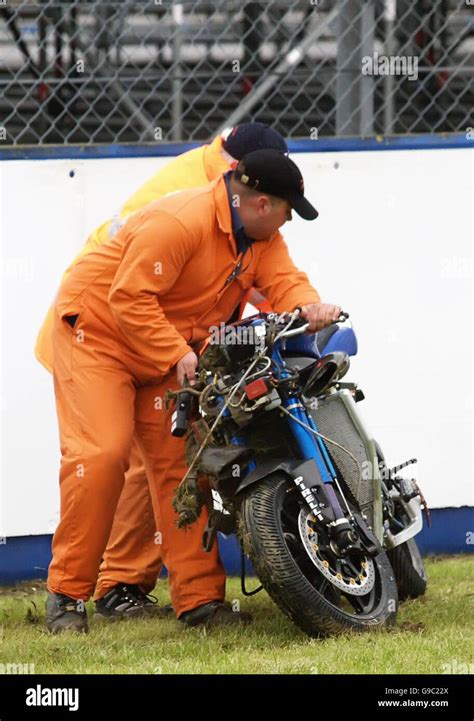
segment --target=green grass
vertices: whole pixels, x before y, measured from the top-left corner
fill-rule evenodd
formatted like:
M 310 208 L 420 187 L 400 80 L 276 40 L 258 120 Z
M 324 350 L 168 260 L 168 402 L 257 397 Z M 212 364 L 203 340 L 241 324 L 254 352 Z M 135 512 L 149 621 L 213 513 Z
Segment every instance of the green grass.
M 426 558 L 429 583 L 427 594 L 423 598 L 406 602 L 400 607 L 397 626 L 392 630 L 383 630 L 365 634 L 349 634 L 324 640 L 310 639 L 298 630 L 276 607 L 264 592 L 252 598 L 243 598 L 237 578 L 228 581 L 227 600 L 239 599 L 243 610 L 252 611 L 254 622 L 244 629 L 222 630 L 186 629 L 175 618 L 105 623 L 92 619 L 93 607 L 89 604 L 90 631 L 88 635 L 67 634 L 51 636 L 44 628 L 45 584 L 25 584 L 12 588 L 0 588 L 0 663 L 34 664 L 34 674 L 122 673 L 126 674 L 211 673 L 291 674 L 378 673 L 440 674 L 447 671 L 445 664 L 456 664 L 452 671 L 459 672 L 463 664 L 474 664 L 473 588 L 474 556 Z M 168 600 L 166 582 L 161 581 L 154 592 L 163 604 Z

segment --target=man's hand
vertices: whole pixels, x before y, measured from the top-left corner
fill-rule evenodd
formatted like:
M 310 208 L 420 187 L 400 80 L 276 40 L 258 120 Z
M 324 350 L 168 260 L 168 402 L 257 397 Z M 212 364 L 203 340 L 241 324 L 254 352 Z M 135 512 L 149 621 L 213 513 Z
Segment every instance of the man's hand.
M 302 307 L 301 316 L 310 322 L 307 332 L 310 333 L 314 333 L 330 325 L 337 320 L 341 312 L 341 307 L 334 305 L 321 303 L 308 304 Z
M 190 386 L 194 385 L 196 381 L 195 374 L 198 363 L 198 356 L 192 351 L 191 351 L 181 358 L 177 364 L 177 380 L 181 387 L 183 385 L 185 376 L 186 376 Z

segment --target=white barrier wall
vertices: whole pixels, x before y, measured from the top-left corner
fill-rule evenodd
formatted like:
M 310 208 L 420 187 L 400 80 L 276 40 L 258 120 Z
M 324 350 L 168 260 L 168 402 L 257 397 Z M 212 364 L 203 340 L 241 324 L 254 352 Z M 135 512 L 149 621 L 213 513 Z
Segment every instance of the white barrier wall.
M 359 355 L 353 360 L 349 378 L 358 381 L 367 397 L 359 406 L 391 465 L 415 456 L 419 459 L 417 476 L 432 507 L 472 505 L 472 346 L 471 263 L 473 192 L 473 151 L 468 149 L 319 153 L 302 153 L 293 156 L 304 174 L 307 193 L 320 211 L 320 218 L 311 224 L 296 218 L 283 229 L 294 259 L 309 275 L 324 301 L 337 303 L 350 313 L 359 341 Z M 89 231 L 112 214 L 141 183 L 167 162 L 167 158 L 131 159 L 3 161 L 0 165 L 2 276 L 2 408 L 3 430 L 0 537 L 53 532 L 57 521 L 59 451 L 51 378 L 32 356 L 35 337 L 63 271 L 84 242 Z

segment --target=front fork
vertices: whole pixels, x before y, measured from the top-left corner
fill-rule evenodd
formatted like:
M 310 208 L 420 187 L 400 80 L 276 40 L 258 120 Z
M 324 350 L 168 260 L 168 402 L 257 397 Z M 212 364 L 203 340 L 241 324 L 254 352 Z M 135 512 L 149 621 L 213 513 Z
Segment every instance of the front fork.
M 288 423 L 302 455 L 305 460 L 314 460 L 322 481 L 325 485 L 325 490 L 336 521 L 346 518 L 334 490 L 334 482 L 336 478 L 336 473 L 323 441 L 320 437 L 316 436 L 309 430 L 300 424 L 308 425 L 316 432 L 318 432 L 316 424 L 306 411 L 300 400 L 294 396 L 282 401 L 282 406 L 292 414 L 288 419 Z
M 282 398 L 282 406 L 289 413 L 288 424 L 304 460 L 314 462 L 318 476 L 322 482 L 316 494 L 323 498 L 324 502 L 317 503 L 311 489 L 305 482 L 302 475 L 294 479 L 304 500 L 318 520 L 323 521 L 328 528 L 330 535 L 342 553 L 363 545 L 370 553 L 377 553 L 380 549 L 378 539 L 372 534 L 359 514 L 354 514 L 344 497 L 337 478 L 337 474 L 323 440 L 318 434 L 318 427 L 314 420 L 306 410 L 298 396 L 290 394 L 287 398 Z M 277 364 L 282 368 L 283 362 L 278 349 L 274 349 L 273 356 Z M 345 512 L 334 489 L 336 485 L 347 508 Z M 285 370 L 281 372 L 281 378 L 289 378 Z
M 322 480 L 325 485 L 326 494 L 333 512 L 335 522 L 346 518 L 334 490 L 334 484 L 337 478 L 335 469 L 322 439 L 310 430 L 303 426 L 308 426 L 317 433 L 318 429 L 314 419 L 309 415 L 298 397 L 291 395 L 287 398 L 282 399 L 282 406 L 292 415 L 288 417 L 288 423 L 302 455 L 305 460 L 314 460 Z M 273 359 L 280 368 L 285 364 L 278 348 L 273 348 Z M 289 374 L 283 369 L 280 374 L 283 379 L 288 378 Z

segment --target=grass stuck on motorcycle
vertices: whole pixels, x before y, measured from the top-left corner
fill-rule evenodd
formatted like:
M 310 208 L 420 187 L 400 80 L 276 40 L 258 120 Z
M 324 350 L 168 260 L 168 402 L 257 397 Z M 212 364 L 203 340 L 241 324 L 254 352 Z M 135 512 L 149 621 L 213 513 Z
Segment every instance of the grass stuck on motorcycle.
M 422 509 L 430 516 L 417 482 L 397 475 L 416 459 L 388 469 L 381 449 L 362 420 L 356 405 L 365 398 L 357 384 L 343 381 L 358 344 L 347 314 L 342 312 L 337 322 L 314 335 L 306 333 L 308 325 L 297 308 L 293 313 L 260 313 L 233 324 L 214 328 L 200 357 L 196 384 L 168 394 L 168 402 L 175 401 L 172 434 L 186 437 L 188 470 L 176 492 L 174 503 L 180 528 L 196 521 L 205 503 L 209 509 L 209 519 L 202 539 L 205 550 L 212 548 L 218 532 L 238 535 L 242 549 L 242 592 L 253 595 L 246 590 L 244 554 L 249 558 L 262 585 L 277 605 L 301 630 L 314 637 L 394 625 L 399 601 L 420 596 L 426 591 L 426 575 L 415 537 L 423 526 Z

